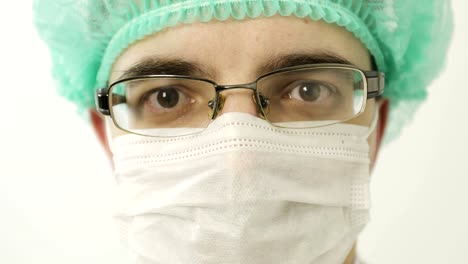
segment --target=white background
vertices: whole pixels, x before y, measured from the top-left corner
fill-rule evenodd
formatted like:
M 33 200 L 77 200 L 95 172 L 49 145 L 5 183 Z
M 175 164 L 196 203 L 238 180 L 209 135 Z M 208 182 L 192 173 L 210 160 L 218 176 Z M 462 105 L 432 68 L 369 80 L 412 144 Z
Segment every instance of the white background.
M 24 264 L 29 263 L 125 263 L 111 217 L 111 189 L 113 182 L 108 161 L 88 125 L 81 121 L 71 104 L 60 99 L 55 93 L 49 72 L 50 63 L 46 48 L 34 32 L 31 21 L 31 1 L 7 1 L 0 17 L 0 79 L 0 263 Z M 372 220 L 361 236 L 358 252 L 371 264 L 400 263 L 468 263 L 468 133 L 468 88 L 465 80 L 468 75 L 468 15 L 468 2 L 461 0 L 454 0 L 454 7 L 456 27 L 446 70 L 430 88 L 430 97 L 416 115 L 413 123 L 405 129 L 403 135 L 382 151 L 373 177 L 372 192 Z

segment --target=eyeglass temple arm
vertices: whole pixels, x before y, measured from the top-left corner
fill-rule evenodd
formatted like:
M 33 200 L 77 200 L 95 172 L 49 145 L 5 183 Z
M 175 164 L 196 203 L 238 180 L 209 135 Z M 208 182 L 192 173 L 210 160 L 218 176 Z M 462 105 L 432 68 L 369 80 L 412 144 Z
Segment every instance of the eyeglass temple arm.
M 384 92 L 385 81 L 385 77 L 384 73 L 376 71 L 368 71 L 363 73 L 365 74 L 367 81 L 367 99 L 369 99 L 377 97 L 383 94 Z
M 95 99 L 96 107 L 97 111 L 104 115 L 110 115 L 109 100 L 108 88 L 100 88 L 102 89 L 97 89 L 95 92 Z

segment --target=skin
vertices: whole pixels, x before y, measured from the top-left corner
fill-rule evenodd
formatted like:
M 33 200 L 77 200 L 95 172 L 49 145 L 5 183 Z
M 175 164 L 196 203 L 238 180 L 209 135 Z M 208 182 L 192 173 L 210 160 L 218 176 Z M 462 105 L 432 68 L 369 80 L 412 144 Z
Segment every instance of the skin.
M 187 59 L 205 66 L 211 70 L 210 77 L 219 84 L 236 84 L 252 82 L 256 77 L 255 73 L 261 64 L 276 55 L 288 53 L 325 51 L 334 53 L 346 59 L 363 70 L 371 70 L 371 56 L 363 44 L 351 33 L 340 27 L 331 24 L 292 17 L 284 17 L 277 16 L 269 18 L 261 18 L 238 21 L 214 21 L 207 23 L 198 23 L 177 26 L 155 34 L 135 43 L 125 50 L 114 63 L 110 77 L 110 83 L 116 81 L 126 69 L 148 56 L 159 55 L 174 58 Z M 369 136 L 368 141 L 370 146 L 371 170 L 374 166 L 386 125 L 389 108 L 388 99 L 382 98 L 379 100 L 369 99 L 364 113 L 349 122 L 353 123 L 368 126 L 372 119 L 374 111 L 379 111 L 379 119 L 376 130 Z M 251 91 L 240 89 L 224 92 L 226 99 L 221 114 L 228 112 L 243 112 L 258 116 L 255 105 L 251 97 Z M 115 136 L 125 133 L 111 125 L 107 134 L 104 118 L 94 110 L 90 110 L 91 119 L 96 133 L 111 161 L 112 156 L 107 143 L 107 135 Z M 352 263 L 355 256 L 354 246 L 344 264 Z

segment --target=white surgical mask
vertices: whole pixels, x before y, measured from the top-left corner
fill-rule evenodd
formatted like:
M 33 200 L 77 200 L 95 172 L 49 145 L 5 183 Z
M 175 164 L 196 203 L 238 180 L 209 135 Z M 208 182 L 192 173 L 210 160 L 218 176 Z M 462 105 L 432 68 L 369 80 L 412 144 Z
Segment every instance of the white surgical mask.
M 285 129 L 272 126 L 264 120 L 242 113 L 225 113 L 212 122 L 206 130 L 195 135 L 173 138 L 152 138 L 130 134 L 115 138 L 111 145 L 114 156 L 115 173 L 118 180 L 116 218 L 120 224 L 122 234 L 134 257 L 134 263 L 157 264 L 297 264 L 340 263 L 344 261 L 356 240 L 357 236 L 368 221 L 369 197 L 369 149 L 367 138 L 375 127 L 376 117 L 371 128 L 348 124 L 340 124 L 310 129 Z

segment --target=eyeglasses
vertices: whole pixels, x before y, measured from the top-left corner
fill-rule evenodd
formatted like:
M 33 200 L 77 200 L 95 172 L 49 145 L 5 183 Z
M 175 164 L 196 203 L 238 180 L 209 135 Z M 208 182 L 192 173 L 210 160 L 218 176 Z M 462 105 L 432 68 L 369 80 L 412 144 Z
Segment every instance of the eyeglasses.
M 211 80 L 181 75 L 147 75 L 119 80 L 111 84 L 108 88 L 96 90 L 96 103 L 98 111 L 105 115 L 110 115 L 115 125 L 125 131 L 146 136 L 167 137 L 186 135 L 202 131 L 222 110 L 225 98 L 222 92 L 233 89 L 250 89 L 260 117 L 276 126 L 290 128 L 309 128 L 334 124 L 352 119 L 362 113 L 365 109 L 367 99 L 374 98 L 384 93 L 384 73 L 376 71 L 364 71 L 353 66 L 340 64 L 314 64 L 285 68 L 262 75 L 252 83 L 232 85 L 220 85 Z M 180 128 L 195 128 L 193 130 Z

